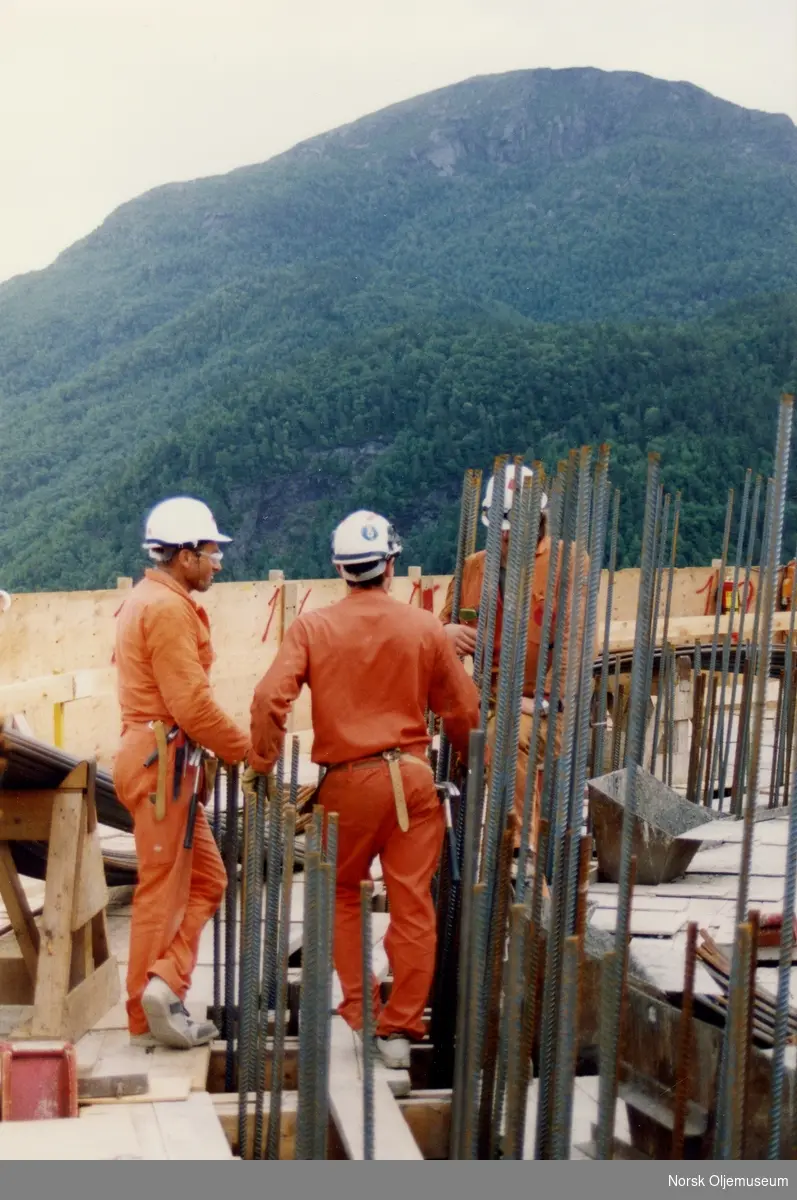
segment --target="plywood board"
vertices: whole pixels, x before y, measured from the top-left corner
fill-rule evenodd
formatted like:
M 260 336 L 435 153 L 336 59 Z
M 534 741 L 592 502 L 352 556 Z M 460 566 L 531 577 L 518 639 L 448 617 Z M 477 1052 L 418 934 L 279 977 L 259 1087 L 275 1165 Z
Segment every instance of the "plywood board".
M 355 1047 L 356 1037 L 342 1019 L 335 1016 L 332 1020 L 329 1093 L 330 1110 L 349 1158 L 362 1160 L 363 1156 L 363 1095 L 361 1069 Z M 402 1077 L 406 1080 L 406 1095 L 409 1091 L 409 1076 L 407 1072 L 390 1071 L 381 1064 L 375 1064 L 374 1077 L 374 1158 L 382 1160 L 420 1160 L 422 1155 L 398 1106 L 392 1088 L 397 1087 L 401 1091 Z
M 0 1160 L 59 1161 L 74 1160 L 106 1160 L 142 1158 L 141 1147 L 129 1110 L 122 1107 L 102 1116 L 102 1129 L 79 1118 L 60 1119 L 46 1122 L 36 1121 L 0 1122 Z

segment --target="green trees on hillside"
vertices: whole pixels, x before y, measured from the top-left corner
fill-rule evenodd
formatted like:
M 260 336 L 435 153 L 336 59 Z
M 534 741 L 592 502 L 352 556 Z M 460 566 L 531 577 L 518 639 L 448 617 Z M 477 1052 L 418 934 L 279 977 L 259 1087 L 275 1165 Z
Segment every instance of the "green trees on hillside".
M 551 470 L 571 446 L 608 441 L 612 447 L 612 480 L 623 492 L 619 563 L 632 566 L 638 556 L 647 451 L 661 453 L 663 483 L 683 493 L 679 562 L 707 562 L 719 552 L 728 487 L 741 485 L 746 466 L 765 473 L 771 466 L 778 392 L 797 382 L 797 296 L 783 296 L 736 307 L 723 316 L 689 324 L 538 326 L 481 321 L 394 326 L 363 339 L 309 355 L 290 371 L 245 380 L 232 373 L 179 431 L 146 439 L 115 478 L 67 512 L 54 513 L 48 540 L 29 544 L 4 578 L 15 587 L 100 587 L 141 568 L 140 527 L 145 510 L 160 497 L 184 490 L 205 497 L 237 538 L 225 560 L 227 579 L 260 576 L 276 565 L 295 577 L 329 575 L 329 531 L 345 512 L 361 504 L 384 511 L 399 524 L 410 559 L 431 572 L 450 571 L 462 471 L 473 464 L 489 471 L 494 454 L 503 451 L 541 459 Z M 786 537 L 797 530 L 791 519 Z

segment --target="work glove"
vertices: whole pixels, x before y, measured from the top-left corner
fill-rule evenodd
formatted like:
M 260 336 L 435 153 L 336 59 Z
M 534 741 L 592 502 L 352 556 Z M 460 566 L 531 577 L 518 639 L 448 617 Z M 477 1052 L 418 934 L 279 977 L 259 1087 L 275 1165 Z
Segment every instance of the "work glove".
M 247 765 L 241 778 L 241 786 L 244 798 L 249 801 L 256 802 L 258 789 L 258 782 L 263 777 L 261 773 L 255 770 L 253 766 Z

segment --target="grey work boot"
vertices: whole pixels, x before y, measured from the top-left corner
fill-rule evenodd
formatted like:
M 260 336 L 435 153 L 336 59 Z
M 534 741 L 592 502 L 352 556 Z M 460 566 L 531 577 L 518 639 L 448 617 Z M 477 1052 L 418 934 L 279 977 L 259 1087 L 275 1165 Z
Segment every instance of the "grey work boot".
M 376 1037 L 376 1043 L 377 1049 L 384 1065 L 391 1069 L 409 1070 L 410 1066 L 410 1051 L 411 1043 L 409 1039 L 400 1033 L 394 1033 L 384 1037 Z
M 142 1004 L 148 1020 L 151 1034 L 161 1044 L 178 1049 L 189 1049 L 206 1044 L 218 1038 L 219 1032 L 211 1021 L 194 1022 L 179 998 L 162 979 L 153 975 L 142 996 Z

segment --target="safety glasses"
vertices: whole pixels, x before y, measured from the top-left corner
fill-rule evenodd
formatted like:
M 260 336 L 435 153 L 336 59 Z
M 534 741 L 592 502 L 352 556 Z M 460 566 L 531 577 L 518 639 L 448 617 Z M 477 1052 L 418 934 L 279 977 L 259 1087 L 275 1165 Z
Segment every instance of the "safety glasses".
M 196 551 L 197 556 L 202 556 L 208 558 L 213 565 L 217 566 L 221 566 L 223 558 L 223 552 L 221 551 L 209 552 L 201 550 Z

